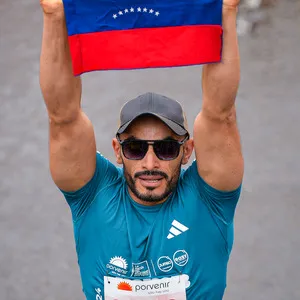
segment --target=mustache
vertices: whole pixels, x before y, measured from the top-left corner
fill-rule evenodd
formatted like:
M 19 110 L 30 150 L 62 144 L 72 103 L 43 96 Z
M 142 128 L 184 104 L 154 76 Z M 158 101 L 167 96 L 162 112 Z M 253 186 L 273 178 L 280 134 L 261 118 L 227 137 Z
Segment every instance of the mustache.
M 165 173 L 161 171 L 156 170 L 152 171 L 148 171 L 150 170 L 146 171 L 143 171 L 135 173 L 134 178 L 137 178 L 141 176 L 161 176 L 166 179 L 168 179 L 168 175 Z

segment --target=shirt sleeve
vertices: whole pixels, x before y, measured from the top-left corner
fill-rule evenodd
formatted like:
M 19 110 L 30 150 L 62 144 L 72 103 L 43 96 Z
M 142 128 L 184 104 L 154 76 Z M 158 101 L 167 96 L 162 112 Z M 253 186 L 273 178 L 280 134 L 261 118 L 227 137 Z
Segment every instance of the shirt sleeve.
M 89 182 L 84 186 L 78 190 L 72 192 L 68 192 L 61 190 L 71 210 L 73 219 L 75 221 L 79 219 L 87 210 L 90 206 L 99 191 L 105 186 L 117 180 L 120 176 L 120 172 L 118 168 L 114 165 L 107 159 L 98 152 L 96 154 L 96 168 L 93 176 Z
M 198 172 L 197 165 L 195 160 L 192 164 L 186 171 L 184 175 L 185 179 L 190 183 L 199 195 L 201 200 L 205 202 L 206 205 L 213 215 L 220 222 L 224 224 L 229 226 L 233 221 L 234 216 L 236 207 L 240 196 L 241 190 L 241 185 L 236 189 L 228 192 L 218 190 L 214 188 L 205 182 Z
M 189 168 L 184 172 L 183 177 L 184 185 L 189 186 L 197 196 L 199 199 L 199 201 L 203 201 L 205 205 L 208 209 L 226 244 L 226 248 L 229 256 L 232 249 L 234 238 L 234 228 L 233 221 L 236 208 L 241 192 L 241 185 L 236 189 L 228 192 L 218 190 L 214 188 L 205 182 L 201 177 L 198 172 L 197 165 L 195 160 Z

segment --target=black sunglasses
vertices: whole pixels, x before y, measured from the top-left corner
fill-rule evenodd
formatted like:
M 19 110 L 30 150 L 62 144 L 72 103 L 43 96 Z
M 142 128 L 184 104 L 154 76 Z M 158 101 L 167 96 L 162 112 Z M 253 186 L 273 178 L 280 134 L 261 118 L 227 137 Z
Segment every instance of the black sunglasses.
M 179 154 L 181 145 L 185 143 L 189 138 L 188 134 L 182 141 L 178 141 L 173 139 L 157 140 L 140 140 L 131 138 L 121 141 L 118 135 L 116 137 L 120 144 L 122 148 L 123 155 L 130 160 L 139 160 L 143 159 L 148 151 L 149 145 L 152 145 L 155 155 L 161 160 L 172 160 L 177 158 Z

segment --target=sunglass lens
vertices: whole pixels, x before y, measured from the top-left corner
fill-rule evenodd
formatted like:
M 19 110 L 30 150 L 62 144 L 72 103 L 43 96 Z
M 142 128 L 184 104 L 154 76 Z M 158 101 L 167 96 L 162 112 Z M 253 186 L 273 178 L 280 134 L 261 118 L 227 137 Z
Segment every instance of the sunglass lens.
M 137 160 L 142 159 L 145 155 L 147 153 L 148 145 L 146 142 L 140 141 L 128 141 L 123 144 L 123 152 L 124 156 L 128 159 Z
M 178 156 L 179 152 L 180 146 L 176 141 L 159 141 L 161 142 L 156 142 L 154 146 L 154 150 L 158 158 L 162 160 L 170 160 L 174 159 Z

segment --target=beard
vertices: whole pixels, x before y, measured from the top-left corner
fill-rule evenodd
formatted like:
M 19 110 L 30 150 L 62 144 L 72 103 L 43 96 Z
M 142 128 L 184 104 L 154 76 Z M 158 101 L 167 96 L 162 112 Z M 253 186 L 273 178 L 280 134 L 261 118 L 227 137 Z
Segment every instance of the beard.
M 157 170 L 153 171 L 148 171 L 138 172 L 132 177 L 127 170 L 125 164 L 123 164 L 123 170 L 125 179 L 128 186 L 132 193 L 139 199 L 146 202 L 152 203 L 156 203 L 160 202 L 168 197 L 176 188 L 179 179 L 181 168 L 181 161 L 173 174 L 171 178 L 165 173 Z M 148 193 L 143 193 L 139 192 L 136 186 L 136 181 L 138 177 L 143 175 L 152 176 L 158 175 L 163 177 L 166 181 L 166 187 L 164 191 L 160 194 L 155 194 L 153 191 L 156 189 L 151 187 L 147 188 Z

